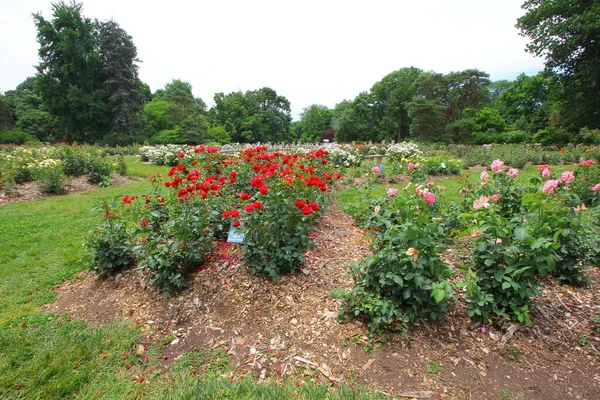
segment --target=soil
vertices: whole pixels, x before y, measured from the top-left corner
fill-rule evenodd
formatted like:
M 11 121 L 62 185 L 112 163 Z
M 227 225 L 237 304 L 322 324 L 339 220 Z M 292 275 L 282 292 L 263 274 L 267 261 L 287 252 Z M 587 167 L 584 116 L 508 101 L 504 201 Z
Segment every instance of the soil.
M 26 182 L 13 189 L 14 192 L 9 195 L 0 190 L 0 205 L 34 200 L 39 198 L 50 197 L 40 191 L 37 182 Z M 64 195 L 69 194 L 93 190 L 98 188 L 98 185 L 89 183 L 84 175 L 80 177 L 72 177 L 66 187 Z M 142 179 L 140 178 L 113 174 L 111 177 L 112 185 L 121 185 Z
M 459 302 L 453 304 L 447 317 L 437 324 L 425 323 L 409 326 L 408 337 L 400 332 L 386 332 L 387 342 L 369 344 L 366 335 L 368 328 L 359 321 L 337 322 L 338 301 L 331 296 L 334 289 L 350 289 L 353 283 L 345 266 L 371 254 L 364 232 L 355 226 L 352 218 L 338 210 L 334 205 L 317 226 L 313 239 L 316 250 L 307 253 L 307 259 L 300 273 L 283 277 L 279 284 L 250 274 L 240 262 L 238 245 L 216 242 L 214 254 L 194 276 L 189 289 L 169 298 L 164 298 L 145 284 L 141 268 L 129 270 L 113 278 L 103 279 L 86 272 L 56 288 L 59 296 L 54 303 L 45 307 L 48 311 L 82 318 L 90 323 L 104 323 L 117 319 L 125 319 L 136 323 L 147 344 L 164 343 L 163 353 L 168 356 L 161 367 L 167 372 L 170 364 L 185 352 L 196 347 L 206 349 L 223 347 L 237 366 L 236 374 L 254 373 L 258 381 L 288 377 L 301 384 L 322 381 L 337 385 L 342 381 L 357 381 L 389 395 L 411 398 L 474 399 L 600 399 L 600 364 L 596 355 L 600 349 L 600 334 L 595 332 L 591 321 L 600 303 L 598 268 L 590 272 L 590 285 L 584 289 L 562 286 L 551 280 L 544 281 L 532 312 L 533 324 L 529 326 L 510 324 L 502 327 L 480 326 L 471 322 L 466 315 L 463 293 L 458 293 Z M 445 252 L 445 259 L 458 270 L 468 244 L 466 240 Z

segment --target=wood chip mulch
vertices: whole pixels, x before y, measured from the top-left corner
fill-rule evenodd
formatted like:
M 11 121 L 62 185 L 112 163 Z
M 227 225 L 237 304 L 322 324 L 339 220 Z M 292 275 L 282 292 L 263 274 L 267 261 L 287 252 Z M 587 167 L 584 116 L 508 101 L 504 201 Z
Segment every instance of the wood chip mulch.
M 398 332 L 387 332 L 388 341 L 372 351 L 365 335 L 368 330 L 361 321 L 337 322 L 338 301 L 331 296 L 333 290 L 353 287 L 345 266 L 371 254 L 364 232 L 355 225 L 353 220 L 333 205 L 317 226 L 313 238 L 315 250 L 309 253 L 300 273 L 283 277 L 279 285 L 262 277 L 250 275 L 240 263 L 237 245 L 216 242 L 214 254 L 194 276 L 192 285 L 180 294 L 166 299 L 146 285 L 140 269 L 126 271 L 114 278 L 101 279 L 85 271 L 74 280 L 57 287 L 58 299 L 46 307 L 48 311 L 82 318 L 90 323 L 103 323 L 120 318 L 136 322 L 146 343 L 165 343 L 162 351 L 169 356 L 162 367 L 166 374 L 170 363 L 189 349 L 224 347 L 237 366 L 235 374 L 253 373 L 258 381 L 288 377 L 303 385 L 321 381 L 334 385 L 356 376 L 358 381 L 387 394 L 416 398 L 479 399 L 503 398 L 507 393 L 514 398 L 541 399 L 600 399 L 600 363 L 596 354 L 600 347 L 600 334 L 595 332 L 591 321 L 600 304 L 598 268 L 590 271 L 591 284 L 585 288 L 562 287 L 552 280 L 545 281 L 532 313 L 534 324 L 527 327 L 511 324 L 500 327 L 483 327 L 472 324 L 466 315 L 463 292 L 456 294 L 460 301 L 451 305 L 449 315 L 438 324 L 424 323 L 410 326 L 408 339 Z M 450 248 L 444 256 L 453 265 L 464 259 L 465 243 Z M 439 366 L 439 372 L 431 373 L 432 362 Z

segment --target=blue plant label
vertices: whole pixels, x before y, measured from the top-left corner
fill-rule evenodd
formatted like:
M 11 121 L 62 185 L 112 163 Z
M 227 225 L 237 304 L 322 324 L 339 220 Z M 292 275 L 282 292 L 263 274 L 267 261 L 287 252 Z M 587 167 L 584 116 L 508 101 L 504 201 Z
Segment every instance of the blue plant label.
M 379 163 L 379 168 L 381 172 L 383 172 L 385 167 L 383 163 L 381 163 L 380 165 Z
M 228 243 L 243 243 L 245 236 L 245 234 L 240 232 L 232 225 L 234 224 L 230 224 L 230 227 L 227 240 Z

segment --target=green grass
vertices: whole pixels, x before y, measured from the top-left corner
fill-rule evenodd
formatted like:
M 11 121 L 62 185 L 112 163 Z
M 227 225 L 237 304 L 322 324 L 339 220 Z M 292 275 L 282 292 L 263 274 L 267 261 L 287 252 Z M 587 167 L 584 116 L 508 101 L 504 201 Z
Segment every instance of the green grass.
M 165 177 L 171 167 L 165 166 L 158 166 L 150 164 L 145 164 L 140 161 L 138 156 L 124 156 L 128 169 L 128 175 L 145 178 L 156 173 L 161 173 Z M 106 157 L 116 163 L 118 156 L 110 156 Z
M 331 393 L 328 385 L 317 384 L 305 376 L 306 385 L 299 387 L 291 380 L 256 385 L 253 376 L 234 381 L 221 377 L 232 369 L 227 356 L 221 351 L 188 353 L 167 372 L 158 367 L 161 344 L 153 344 L 148 350 L 149 361 L 135 355 L 135 349 L 141 340 L 136 327 L 121 321 L 99 326 L 89 326 L 78 320 L 41 311 L 40 306 L 52 302 L 56 296 L 53 288 L 74 276 L 85 267 L 80 260 L 83 242 L 88 233 L 101 219 L 100 214 L 91 210 L 100 200 L 150 192 L 151 184 L 147 182 L 134 182 L 127 185 L 97 189 L 92 191 L 0 206 L 0 399 L 30 399 L 95 398 L 132 399 L 142 398 L 167 399 L 202 398 L 249 399 L 324 399 L 384 398 L 366 393 L 365 389 L 345 386 Z M 133 157 L 126 157 L 132 175 L 144 177 L 157 172 L 167 173 L 168 168 L 142 164 Z M 212 366 L 203 373 L 206 363 Z

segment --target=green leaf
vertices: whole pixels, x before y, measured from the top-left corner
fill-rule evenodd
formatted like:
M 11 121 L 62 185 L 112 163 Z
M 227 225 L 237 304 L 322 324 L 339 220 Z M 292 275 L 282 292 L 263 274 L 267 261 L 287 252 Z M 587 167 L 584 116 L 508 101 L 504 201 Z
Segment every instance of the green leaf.
M 438 288 L 434 288 L 431 293 L 431 297 L 437 302 L 435 303 L 439 303 L 445 298 L 446 294 L 445 290 Z
M 524 241 L 526 239 L 530 236 L 525 228 L 516 228 L 514 231 L 514 235 L 516 239 L 520 241 Z

